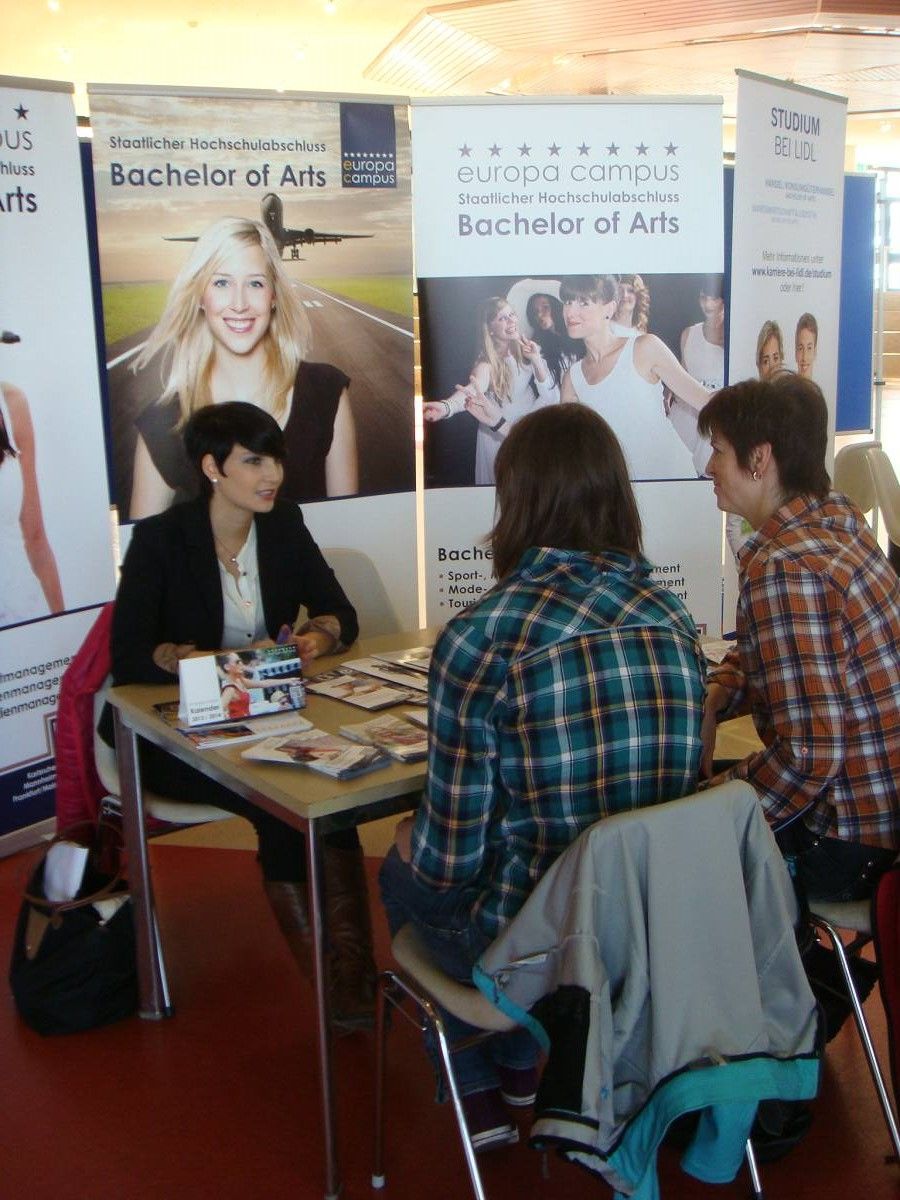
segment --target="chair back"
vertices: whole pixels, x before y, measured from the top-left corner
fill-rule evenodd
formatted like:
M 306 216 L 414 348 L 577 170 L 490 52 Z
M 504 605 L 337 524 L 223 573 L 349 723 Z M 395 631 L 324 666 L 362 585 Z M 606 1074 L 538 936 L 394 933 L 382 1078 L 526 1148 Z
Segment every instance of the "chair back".
M 873 446 L 867 450 L 867 457 L 874 484 L 879 510 L 889 538 L 895 544 L 900 544 L 900 485 L 890 459 L 880 446 Z
M 340 583 L 357 612 L 362 637 L 369 637 L 387 633 L 402 632 L 403 626 L 393 606 L 377 569 L 371 559 L 360 551 L 346 548 L 323 548 L 323 555 L 334 571 Z
M 835 456 L 833 480 L 835 490 L 844 494 L 864 513 L 868 513 L 875 507 L 876 499 L 875 486 L 867 454 L 870 449 L 880 449 L 880 442 L 868 441 L 843 447 Z
M 476 983 L 505 1012 L 537 1032 L 528 1011 L 546 994 L 573 983 L 615 1007 L 616 1038 L 642 1046 L 654 1057 L 645 1063 L 647 1086 L 657 1085 L 656 1069 L 671 1070 L 716 1041 L 718 1054 L 733 1056 L 755 1050 L 791 1053 L 813 1050 L 817 1026 L 815 1005 L 796 946 L 797 902 L 788 872 L 751 786 L 735 781 L 691 797 L 606 818 L 589 828 L 550 868 L 506 931 L 487 949 L 476 970 Z M 755 1042 L 763 1029 L 767 1046 Z

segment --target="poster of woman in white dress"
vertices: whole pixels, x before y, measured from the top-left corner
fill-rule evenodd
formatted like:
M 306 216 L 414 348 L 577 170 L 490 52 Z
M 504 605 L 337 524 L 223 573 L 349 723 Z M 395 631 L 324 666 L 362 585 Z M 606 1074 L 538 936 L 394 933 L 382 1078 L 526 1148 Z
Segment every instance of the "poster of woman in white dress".
M 493 484 L 493 459 L 510 426 L 527 412 L 550 403 L 578 402 L 590 405 L 609 421 L 623 445 L 634 481 L 698 478 L 705 468 L 706 449 L 696 435 L 696 415 L 710 394 L 709 370 L 697 375 L 698 347 L 706 352 L 702 361 L 724 380 L 724 306 L 721 276 L 678 274 L 628 276 L 604 275 L 560 275 L 420 279 L 419 286 L 426 486 L 433 488 Z M 643 321 L 625 324 L 635 306 L 621 303 L 639 291 Z

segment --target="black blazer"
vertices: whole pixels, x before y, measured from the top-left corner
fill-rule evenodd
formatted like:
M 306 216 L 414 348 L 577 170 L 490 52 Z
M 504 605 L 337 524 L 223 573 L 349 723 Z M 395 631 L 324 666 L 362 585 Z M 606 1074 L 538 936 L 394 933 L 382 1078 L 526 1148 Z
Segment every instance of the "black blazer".
M 220 576 L 206 498 L 175 505 L 163 513 L 136 523 L 124 562 L 117 593 L 111 639 L 113 684 L 172 682 L 172 676 L 152 662 L 154 648 L 162 642 L 193 643 L 200 650 L 221 650 L 224 610 Z M 293 625 L 302 604 L 312 617 L 332 613 L 340 622 L 342 643 L 349 646 L 358 636 L 358 623 L 354 609 L 311 536 L 296 505 L 279 500 L 270 513 L 255 514 L 259 576 L 267 631 L 274 640 L 282 624 Z

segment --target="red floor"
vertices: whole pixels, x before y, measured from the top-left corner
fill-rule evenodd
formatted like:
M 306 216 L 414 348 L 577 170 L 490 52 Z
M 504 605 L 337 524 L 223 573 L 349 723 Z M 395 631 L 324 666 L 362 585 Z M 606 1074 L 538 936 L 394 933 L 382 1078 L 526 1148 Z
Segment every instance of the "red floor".
M 252 854 L 240 851 L 155 845 L 150 852 L 177 1016 L 151 1024 L 135 1018 L 92 1033 L 45 1040 L 19 1022 L 6 987 L 0 1005 L 0 1200 L 288 1200 L 318 1200 L 324 1192 L 310 991 L 296 974 L 264 902 Z M 370 1189 L 372 1044 L 367 1034 L 344 1039 L 335 1045 L 340 1137 L 347 1200 L 381 1197 L 462 1200 L 470 1193 L 450 1109 L 433 1105 L 431 1072 L 412 1031 L 400 1023 L 390 1041 L 388 1189 L 376 1194 Z M 888 1140 L 854 1032 L 848 1025 L 830 1047 L 813 1129 L 788 1159 L 763 1169 L 767 1200 L 885 1200 L 900 1197 L 900 1167 L 883 1163 Z M 602 1200 L 612 1194 L 602 1183 L 553 1157 L 542 1179 L 542 1157 L 521 1144 L 483 1157 L 484 1175 L 490 1200 Z M 661 1161 L 662 1200 L 729 1200 L 747 1195 L 746 1181 L 719 1187 L 699 1184 L 680 1174 L 675 1156 L 664 1151 Z M 5 969 L 28 856 L 0 860 L 0 959 Z M 867 1006 L 881 1047 L 884 1037 L 877 996 Z M 380 960 L 386 961 L 386 931 L 374 905 Z

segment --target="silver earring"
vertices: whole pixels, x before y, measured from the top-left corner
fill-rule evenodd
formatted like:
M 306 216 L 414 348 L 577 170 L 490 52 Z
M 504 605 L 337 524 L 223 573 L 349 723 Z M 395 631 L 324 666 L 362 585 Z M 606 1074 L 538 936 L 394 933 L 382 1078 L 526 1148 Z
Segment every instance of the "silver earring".
M 760 477 L 760 472 L 755 468 L 752 473 L 752 479 L 755 481 L 759 481 Z
M 212 477 L 210 482 L 214 485 L 218 484 L 220 478 L 216 477 Z

